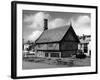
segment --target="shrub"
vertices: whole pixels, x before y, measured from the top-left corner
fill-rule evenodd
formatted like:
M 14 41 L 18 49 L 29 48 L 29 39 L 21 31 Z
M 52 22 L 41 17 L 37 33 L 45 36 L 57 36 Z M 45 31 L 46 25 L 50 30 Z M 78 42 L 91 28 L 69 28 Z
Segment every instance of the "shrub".
M 81 51 L 79 51 L 77 55 L 76 53 L 76 58 L 80 58 L 81 59 L 86 58 L 86 55 Z

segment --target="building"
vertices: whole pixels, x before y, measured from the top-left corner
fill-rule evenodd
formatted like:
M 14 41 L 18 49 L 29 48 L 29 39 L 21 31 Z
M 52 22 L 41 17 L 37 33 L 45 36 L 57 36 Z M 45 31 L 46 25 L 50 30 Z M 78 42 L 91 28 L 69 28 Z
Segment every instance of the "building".
M 31 41 L 28 40 L 27 42 L 23 42 L 23 50 L 26 51 L 34 51 L 35 43 Z
M 82 52 L 88 56 L 92 55 L 91 54 L 91 36 L 90 35 L 86 35 L 82 34 L 84 35 L 79 37 L 80 42 L 78 46 L 78 49 L 82 51 Z
M 44 31 L 36 41 L 36 48 L 35 46 L 36 51 L 36 55 L 39 57 L 55 58 L 63 58 L 70 57 L 75 54 L 77 53 L 79 40 L 73 29 L 71 25 L 63 26 L 58 28 L 52 29 L 48 29 L 47 24 L 48 20 L 47 22 L 47 18 L 44 22 L 45 23 L 44 26 Z

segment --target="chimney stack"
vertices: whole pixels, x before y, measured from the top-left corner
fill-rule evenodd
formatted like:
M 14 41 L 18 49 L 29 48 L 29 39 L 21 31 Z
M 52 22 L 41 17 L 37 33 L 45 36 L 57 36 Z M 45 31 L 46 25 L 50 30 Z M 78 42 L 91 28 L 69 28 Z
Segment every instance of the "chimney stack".
M 85 35 L 83 33 L 83 40 L 85 40 Z
M 47 30 L 48 30 L 48 19 L 44 19 L 44 31 Z

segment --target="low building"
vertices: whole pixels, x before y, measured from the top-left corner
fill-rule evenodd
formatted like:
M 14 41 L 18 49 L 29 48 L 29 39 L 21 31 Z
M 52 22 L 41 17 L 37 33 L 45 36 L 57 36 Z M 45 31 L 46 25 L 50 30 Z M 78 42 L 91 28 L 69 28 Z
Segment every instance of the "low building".
M 28 49 L 30 45 L 26 43 L 25 43 L 23 47 L 24 47 L 23 50 L 27 50 Z
M 70 57 L 75 54 L 77 53 L 79 40 L 76 34 L 73 29 L 72 25 L 68 25 L 53 29 L 48 29 L 47 24 L 47 18 L 44 23 L 45 23 L 44 26 L 44 30 L 42 34 L 40 36 L 36 41 L 36 45 L 35 50 L 36 48 L 36 53 L 37 57 L 41 57 L 54 58 L 63 58 Z
M 78 49 L 82 51 L 82 52 L 88 56 L 92 55 L 91 54 L 91 36 L 89 35 L 84 35 L 79 37 L 80 42 L 78 46 Z

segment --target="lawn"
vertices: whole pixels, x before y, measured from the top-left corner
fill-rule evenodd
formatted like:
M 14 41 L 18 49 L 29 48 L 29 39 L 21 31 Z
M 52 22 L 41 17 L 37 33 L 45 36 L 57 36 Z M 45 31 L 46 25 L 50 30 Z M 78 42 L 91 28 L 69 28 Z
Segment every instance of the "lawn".
M 22 68 L 25 69 L 35 69 L 48 68 L 54 68 L 67 67 L 77 67 L 90 66 L 91 62 L 90 63 L 91 59 L 92 58 L 78 59 L 76 57 L 76 60 L 75 58 L 73 62 L 74 64 L 70 66 L 69 64 L 55 64 L 57 63 L 53 60 L 46 60 L 42 59 L 38 60 L 35 59 L 35 61 L 33 60 L 34 61 L 31 60 L 29 61 L 25 60 L 27 61 L 23 60 Z M 65 58 L 65 60 L 66 60 L 66 59 Z

